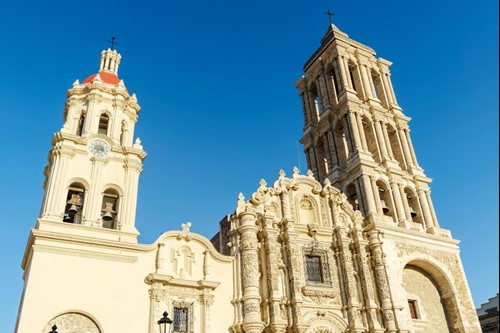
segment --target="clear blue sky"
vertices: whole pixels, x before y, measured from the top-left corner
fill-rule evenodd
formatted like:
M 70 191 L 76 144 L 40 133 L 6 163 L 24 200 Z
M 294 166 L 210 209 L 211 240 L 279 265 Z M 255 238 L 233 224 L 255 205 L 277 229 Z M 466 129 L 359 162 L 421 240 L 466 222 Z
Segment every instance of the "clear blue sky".
M 334 10 L 334 23 L 351 37 L 374 48 L 378 55 L 393 62 L 392 77 L 397 98 L 405 114 L 413 118 L 409 126 L 419 162 L 434 181 L 431 185 L 433 200 L 441 226 L 451 229 L 453 236 L 461 241 L 462 258 L 476 306 L 498 293 L 498 156 L 498 0 L 456 1 L 315 1 L 307 0 L 248 1 L 169 1 L 147 2 L 89 0 L 84 2 L 12 1 L 3 3 L 0 12 L 0 103 L 3 150 L 0 172 L 1 178 L 0 205 L 3 234 L 1 246 L 0 332 L 12 332 L 23 286 L 20 264 L 29 232 L 35 224 L 42 198 L 43 171 L 52 134 L 61 128 L 65 93 L 75 79 L 81 80 L 98 70 L 100 50 L 108 47 L 106 41 L 115 34 L 123 57 L 119 73 L 129 90 L 137 94 L 142 109 L 136 131 L 148 153 L 140 183 L 137 222 L 141 243 L 152 243 L 163 231 L 180 228 L 182 222 L 192 221 L 192 231 L 211 237 L 218 229 L 218 220 L 235 209 L 237 193 L 242 192 L 247 197 L 256 190 L 261 177 L 272 183 L 283 168 L 288 174 L 296 164 L 305 172 L 305 160 L 301 151 L 299 161 L 296 142 L 300 138 L 303 125 L 301 103 L 293 84 L 302 74 L 302 66 L 318 46 L 329 25 L 325 10 Z

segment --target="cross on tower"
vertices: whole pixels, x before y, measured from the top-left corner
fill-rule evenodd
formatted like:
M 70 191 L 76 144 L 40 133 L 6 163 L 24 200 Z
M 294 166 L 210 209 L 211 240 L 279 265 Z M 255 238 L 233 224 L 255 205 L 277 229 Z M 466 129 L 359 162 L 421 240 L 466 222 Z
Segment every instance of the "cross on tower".
M 324 13 L 324 14 L 328 15 L 330 24 L 332 24 L 332 16 L 335 14 L 329 10 L 328 11 Z
M 110 40 L 106 41 L 109 42 L 111 45 L 111 50 L 114 50 L 114 46 L 119 44 L 115 41 L 115 36 L 112 36 L 111 38 L 111 42 Z

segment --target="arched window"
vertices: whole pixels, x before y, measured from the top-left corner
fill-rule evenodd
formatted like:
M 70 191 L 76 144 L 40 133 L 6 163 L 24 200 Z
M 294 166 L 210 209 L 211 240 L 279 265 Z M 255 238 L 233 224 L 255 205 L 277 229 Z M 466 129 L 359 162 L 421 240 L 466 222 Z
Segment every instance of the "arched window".
M 63 216 L 63 222 L 81 224 L 82 220 L 82 215 L 84 200 L 85 189 L 83 185 L 79 183 L 72 183 L 68 189 L 68 193 L 66 199 L 66 203 L 65 210 Z
M 113 189 L 106 189 L 103 194 L 103 198 L 102 202 L 101 211 L 102 224 L 103 228 L 116 229 L 117 215 L 118 203 L 119 195 L 117 191 Z
M 79 119 L 78 124 L 76 135 L 81 136 L 83 135 L 84 128 L 85 122 L 85 114 L 82 114 Z
M 102 134 L 107 135 L 108 133 L 109 120 L 109 116 L 105 114 L 102 114 L 100 117 L 99 121 L 98 134 Z

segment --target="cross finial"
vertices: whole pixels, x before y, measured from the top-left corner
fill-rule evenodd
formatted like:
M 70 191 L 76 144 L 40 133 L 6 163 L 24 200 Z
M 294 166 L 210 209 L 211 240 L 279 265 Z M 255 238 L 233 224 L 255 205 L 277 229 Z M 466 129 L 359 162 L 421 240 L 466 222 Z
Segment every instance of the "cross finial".
M 111 38 L 111 42 L 110 40 L 106 41 L 109 42 L 111 45 L 111 50 L 114 50 L 115 49 L 114 46 L 119 44 L 115 41 L 115 36 L 112 36 Z
M 330 24 L 334 23 L 332 22 L 332 18 L 334 14 L 334 13 L 329 10 L 328 11 L 324 13 L 324 14 L 328 15 Z

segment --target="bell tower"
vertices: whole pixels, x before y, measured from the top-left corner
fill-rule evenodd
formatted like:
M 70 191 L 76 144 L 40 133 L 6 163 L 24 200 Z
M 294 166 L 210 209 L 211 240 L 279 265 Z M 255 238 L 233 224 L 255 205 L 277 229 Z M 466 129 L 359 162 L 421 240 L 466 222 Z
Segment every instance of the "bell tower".
M 134 130 L 140 108 L 135 94 L 130 95 L 122 80 L 118 76 L 121 55 L 115 50 L 108 49 L 101 52 L 99 72 L 88 77 L 81 84 L 77 79 L 67 93 L 67 101 L 64 108 L 63 127 L 52 138 L 52 148 L 48 155 L 48 164 L 45 168 L 44 197 L 36 229 L 130 242 L 137 242 L 138 232 L 135 227 L 135 217 L 139 175 L 142 170 L 142 163 L 146 155 L 139 139 L 133 140 Z
M 331 23 L 320 47 L 305 64 L 303 76 L 296 84 L 302 99 L 304 119 L 304 132 L 302 140 L 309 168 L 321 183 L 326 179 L 346 194 L 350 203 L 371 219 L 393 223 L 404 228 L 417 230 L 433 234 L 447 231 L 440 229 L 431 200 L 429 186 L 431 179 L 427 178 L 419 165 L 411 142 L 408 116 L 404 115 L 398 103 L 392 86 L 390 70 L 391 62 L 377 57 L 373 49 L 354 40 Z

